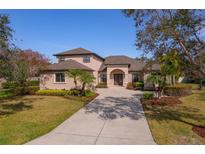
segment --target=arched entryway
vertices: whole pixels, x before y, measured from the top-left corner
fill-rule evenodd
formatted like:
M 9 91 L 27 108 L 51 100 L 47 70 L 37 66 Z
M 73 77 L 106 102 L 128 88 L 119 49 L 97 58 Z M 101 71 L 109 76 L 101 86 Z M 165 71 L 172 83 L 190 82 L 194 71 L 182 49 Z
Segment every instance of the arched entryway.
M 110 75 L 111 75 L 111 79 L 113 80 L 113 85 L 118 86 L 123 86 L 124 78 L 125 74 L 122 70 L 118 69 L 116 69 L 112 71 Z

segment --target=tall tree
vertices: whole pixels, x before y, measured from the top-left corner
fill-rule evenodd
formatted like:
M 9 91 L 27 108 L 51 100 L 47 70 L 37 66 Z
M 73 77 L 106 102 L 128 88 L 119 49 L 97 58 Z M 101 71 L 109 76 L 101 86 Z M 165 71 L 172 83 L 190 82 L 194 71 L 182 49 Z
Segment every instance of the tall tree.
M 8 50 L 11 43 L 12 35 L 13 30 L 12 29 L 9 24 L 10 24 L 9 16 L 8 15 L 4 15 L 0 14 L 0 49 Z
M 29 74 L 28 73 L 28 63 L 20 56 L 21 54 L 21 50 L 16 47 L 12 42 L 13 35 L 12 37 L 13 30 L 10 26 L 9 16 L 7 15 L 1 15 L 0 13 L 0 77 L 6 79 L 7 82 L 14 82 L 22 86 L 23 86 L 27 79 Z
M 178 54 L 177 51 L 173 50 L 173 51 L 164 55 L 160 57 L 160 68 L 162 75 L 167 76 L 169 80 L 169 84 L 174 85 L 175 85 L 175 79 L 179 77 L 180 77 L 181 73 L 182 75 L 181 65 L 183 65 L 183 63 L 182 63 Z
M 132 17 L 136 24 L 136 47 L 142 49 L 146 54 L 151 53 L 155 57 L 159 57 L 170 52 L 174 49 L 176 49 L 178 53 L 182 60 L 188 62 L 193 69 L 195 76 L 198 76 L 200 79 L 205 78 L 205 72 L 201 66 L 203 62 L 199 61 L 197 57 L 205 52 L 205 43 L 202 32 L 205 27 L 205 10 L 124 10 L 124 12 L 128 17 Z
M 30 77 L 34 77 L 39 75 L 39 71 L 49 65 L 50 63 L 49 59 L 47 58 L 42 54 L 37 51 L 34 51 L 30 49 L 29 49 L 22 51 L 20 55 L 22 59 L 26 61 L 28 65 L 29 69 L 29 75 Z
M 13 30 L 11 29 L 10 24 L 9 17 L 6 15 L 4 15 L 0 14 L 0 77 L 2 77 L 8 80 L 12 80 L 12 75 L 11 75 L 14 69 L 13 61 L 10 59 L 13 59 L 13 52 L 11 50 L 12 48 L 11 43 Z

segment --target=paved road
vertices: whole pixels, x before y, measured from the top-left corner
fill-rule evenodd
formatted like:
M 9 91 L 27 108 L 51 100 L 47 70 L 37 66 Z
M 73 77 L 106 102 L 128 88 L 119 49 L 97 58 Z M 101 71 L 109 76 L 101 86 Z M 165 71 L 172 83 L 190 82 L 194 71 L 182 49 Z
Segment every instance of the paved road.
M 99 96 L 92 102 L 85 107 L 80 110 L 71 117 L 49 133 L 34 140 L 26 144 L 41 144 L 45 145 L 50 144 L 118 144 L 155 144 L 151 134 L 146 120 L 144 116 L 143 110 L 139 100 L 141 93 L 139 92 L 128 90 L 119 86 L 114 88 L 102 89 L 98 89 Z

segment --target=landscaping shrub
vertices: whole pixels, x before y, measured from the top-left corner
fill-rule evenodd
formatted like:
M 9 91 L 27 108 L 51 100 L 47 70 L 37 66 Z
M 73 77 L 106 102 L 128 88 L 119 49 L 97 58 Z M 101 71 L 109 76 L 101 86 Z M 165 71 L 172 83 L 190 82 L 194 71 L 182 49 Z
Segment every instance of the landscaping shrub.
M 66 95 L 75 96 L 80 96 L 81 94 L 81 90 L 77 89 L 69 89 L 71 90 L 67 91 Z
M 86 97 L 90 97 L 95 95 L 95 92 L 94 92 L 90 90 L 85 90 L 83 95 Z
M 2 83 L 2 88 L 5 89 L 13 89 L 18 86 L 18 84 L 14 82 L 6 82 Z
M 98 88 L 107 88 L 107 84 L 105 83 L 100 83 L 95 87 Z
M 127 85 L 127 87 L 125 88 L 130 89 L 134 89 L 134 87 L 132 83 L 133 82 L 128 82 Z
M 135 82 L 133 84 L 134 88 L 139 89 L 143 89 L 144 85 L 144 83 L 140 81 Z
M 39 90 L 39 86 L 29 86 L 27 87 L 16 87 L 12 89 L 13 95 L 17 96 L 20 95 L 33 95 Z
M 150 92 L 151 93 L 145 92 L 147 93 L 143 93 L 143 100 L 149 100 L 154 98 L 154 94 Z
M 28 86 L 39 86 L 39 81 L 33 80 L 29 81 L 27 81 L 26 84 Z
M 190 86 L 168 86 L 164 88 L 164 94 L 168 96 L 182 96 L 191 95 L 192 93 L 192 87 Z
M 5 89 L 13 89 L 20 86 L 20 87 L 23 85 L 18 85 L 17 83 L 13 82 L 5 82 L 3 83 L 2 84 L 2 88 Z M 39 86 L 39 81 L 28 81 L 24 84 L 27 86 Z
M 38 95 L 42 95 L 53 96 L 64 96 L 69 92 L 66 90 L 39 90 L 35 93 Z

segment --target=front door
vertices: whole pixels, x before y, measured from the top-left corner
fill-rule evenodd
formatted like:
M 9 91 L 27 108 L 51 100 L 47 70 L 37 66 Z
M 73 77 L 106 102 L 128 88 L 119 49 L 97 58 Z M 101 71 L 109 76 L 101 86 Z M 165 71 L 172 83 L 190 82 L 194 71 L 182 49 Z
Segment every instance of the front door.
M 123 74 L 114 74 L 114 85 L 118 85 L 123 86 Z

